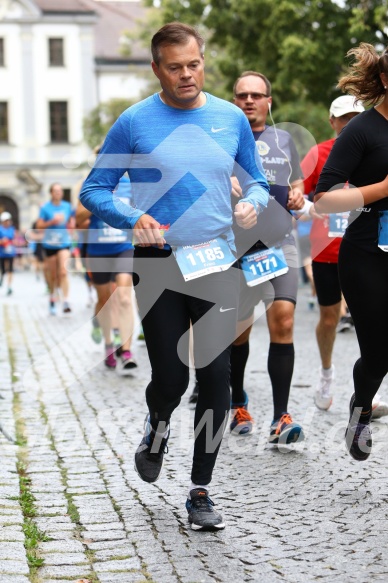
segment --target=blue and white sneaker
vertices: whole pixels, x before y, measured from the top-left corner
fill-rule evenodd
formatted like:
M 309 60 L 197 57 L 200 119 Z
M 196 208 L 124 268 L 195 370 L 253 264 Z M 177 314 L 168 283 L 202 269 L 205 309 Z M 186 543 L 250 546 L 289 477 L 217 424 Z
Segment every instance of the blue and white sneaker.
M 281 444 L 283 445 L 303 441 L 305 437 L 302 427 L 297 423 L 293 421 L 291 416 L 287 413 L 285 413 L 278 419 L 273 421 L 271 425 L 269 438 L 269 442 L 275 444 Z
M 137 449 L 135 455 L 135 469 L 142 480 L 151 483 L 157 481 L 160 475 L 162 470 L 164 454 L 168 452 L 168 448 L 167 444 L 170 432 L 168 427 L 168 432 L 166 437 L 162 434 L 156 433 L 152 427 L 149 420 L 149 415 L 146 415 L 145 424 L 144 436 Z
M 252 433 L 254 420 L 248 411 L 248 395 L 244 392 L 246 398 L 244 403 L 231 403 L 231 413 L 232 417 L 230 425 L 230 432 L 236 435 L 248 435 Z
M 192 529 L 199 531 L 215 531 L 225 528 L 225 524 L 221 515 L 215 511 L 213 501 L 209 498 L 207 489 L 201 488 L 197 488 L 190 491 L 190 496 L 186 501 L 186 507 L 188 514 L 188 519 Z

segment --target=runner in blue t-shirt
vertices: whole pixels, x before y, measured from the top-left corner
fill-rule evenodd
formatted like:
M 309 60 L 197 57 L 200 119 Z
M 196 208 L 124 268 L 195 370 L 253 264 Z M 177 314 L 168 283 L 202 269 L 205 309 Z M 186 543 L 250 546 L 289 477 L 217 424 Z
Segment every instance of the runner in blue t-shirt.
M 114 228 L 133 229 L 135 234 L 134 271 L 140 277 L 135 289 L 153 375 L 146 391 L 148 410 L 143 438 L 135 454 L 135 469 L 145 482 L 155 482 L 160 475 L 169 436 L 170 419 L 188 386 L 190 322 L 193 329 L 194 356 L 199 387 L 199 396 L 195 414 L 195 441 L 191 480 L 186 506 L 191 527 L 196 530 L 217 530 L 224 527 L 222 516 L 216 511 L 209 497 L 209 487 L 230 405 L 229 373 L 230 357 L 229 345 L 235 334 L 238 293 L 238 270 L 229 267 L 234 261 L 233 213 L 230 198 L 230 177 L 234 172 L 239 178 L 244 193 L 234 213 L 238 223 L 246 229 L 256 224 L 257 215 L 268 203 L 268 187 L 248 122 L 240 110 L 233 105 L 202 91 L 204 83 L 204 41 L 195 29 L 181 23 L 170 23 L 161 28 L 152 38 L 152 68 L 161 85 L 161 91 L 126 110 L 109 131 L 96 164 L 85 182 L 80 198 L 83 205 Z M 134 205 L 129 208 L 111 194 L 125 170 L 130 176 Z
M 38 219 L 36 223 L 37 229 L 45 229 L 42 245 L 45 251 L 45 260 L 47 277 L 50 294 L 49 307 L 51 315 L 56 315 L 56 291 L 59 287 L 62 293 L 63 309 L 63 314 L 70 314 L 71 310 L 68 299 L 69 293 L 69 284 L 67 272 L 66 263 L 70 257 L 71 239 L 68 229 L 74 227 L 74 212 L 69 202 L 63 200 L 63 190 L 60 184 L 54 182 L 49 189 L 51 200 L 41 207 Z
M 10 213 L 4 210 L 0 217 L 0 284 L 1 286 L 6 273 L 8 274 L 7 281 L 7 296 L 12 294 L 13 264 L 13 260 L 16 255 L 16 249 L 14 243 L 15 233 L 15 229 L 12 223 L 12 217 Z
M 76 218 L 77 226 L 84 229 L 86 244 L 86 263 L 89 274 L 97 292 L 98 299 L 93 320 L 92 339 L 98 343 L 101 339 L 101 328 L 105 341 L 105 365 L 113 370 L 117 366 L 116 353 L 121 357 L 122 371 L 126 372 L 136 367 L 136 362 L 131 351 L 131 344 L 134 325 L 134 311 L 132 297 L 133 247 L 128 232 L 111 227 L 101 219 L 89 211 L 79 202 L 76 211 Z M 130 205 L 131 199 L 131 193 L 130 182 L 127 176 L 123 176 L 115 190 L 115 194 L 123 204 Z M 116 332 L 115 336 L 121 338 L 118 347 L 112 338 L 112 328 Z

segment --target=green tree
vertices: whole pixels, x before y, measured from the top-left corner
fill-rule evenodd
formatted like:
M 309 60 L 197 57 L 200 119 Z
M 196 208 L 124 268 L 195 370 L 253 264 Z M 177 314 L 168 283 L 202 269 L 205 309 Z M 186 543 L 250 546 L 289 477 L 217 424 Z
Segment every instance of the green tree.
M 113 124 L 124 110 L 133 105 L 134 101 L 116 98 L 100 104 L 91 111 L 83 120 L 83 128 L 85 141 L 92 149 L 102 143 L 108 131 Z
M 388 0 L 345 0 L 340 3 L 334 0 L 224 0 L 160 0 L 160 6 L 150 28 L 148 20 L 143 24 L 142 35 L 149 46 L 151 33 L 160 25 L 176 19 L 197 26 L 206 40 L 207 90 L 226 99 L 231 99 L 234 81 L 243 70 L 251 69 L 262 72 L 273 82 L 274 120 L 291 121 L 304 126 L 312 133 L 317 141 L 328 138 L 332 133 L 327 122 L 329 103 L 340 94 L 336 88 L 338 79 L 346 65 L 345 56 L 348 50 L 362 41 L 378 45 L 388 45 L 387 26 Z M 144 0 L 147 6 L 153 6 L 155 0 Z

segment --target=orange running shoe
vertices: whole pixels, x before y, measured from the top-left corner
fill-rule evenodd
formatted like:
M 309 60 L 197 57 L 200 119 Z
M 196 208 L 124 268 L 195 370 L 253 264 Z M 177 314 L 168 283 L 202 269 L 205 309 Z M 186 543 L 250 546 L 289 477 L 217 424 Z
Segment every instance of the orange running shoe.
M 279 443 L 282 444 L 288 444 L 304 440 L 304 435 L 302 427 L 297 423 L 293 421 L 291 416 L 287 413 L 284 413 L 280 418 L 273 421 L 271 425 L 269 438 L 269 442 L 275 444 Z
M 252 433 L 254 420 L 248 411 L 248 396 L 246 396 L 246 402 L 241 404 L 233 403 L 231 405 L 232 415 L 232 419 L 230 425 L 230 430 L 233 434 L 238 435 L 248 435 Z

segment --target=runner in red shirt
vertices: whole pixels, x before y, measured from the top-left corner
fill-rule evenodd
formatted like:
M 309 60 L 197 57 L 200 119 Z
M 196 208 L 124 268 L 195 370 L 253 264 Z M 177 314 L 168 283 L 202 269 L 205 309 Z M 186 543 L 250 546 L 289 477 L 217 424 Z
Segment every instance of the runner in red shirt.
M 332 389 L 334 377 L 334 366 L 332 362 L 332 355 L 336 334 L 337 326 L 340 319 L 342 297 L 338 273 L 338 255 L 342 237 L 330 237 L 329 232 L 329 215 L 315 215 L 310 235 L 313 274 L 320 311 L 320 318 L 316 328 L 316 334 L 321 360 L 320 378 L 314 396 L 315 404 L 319 409 L 328 410 L 333 400 Z M 304 188 L 306 194 L 314 193 L 318 182 L 319 176 L 333 146 L 336 138 L 332 138 L 311 148 L 301 163 L 304 176 Z M 348 95 L 343 95 L 334 100 L 331 105 L 329 122 L 337 137 L 350 120 L 365 109 L 360 103 L 355 103 L 355 97 Z M 379 399 L 375 399 L 373 406 L 373 417 L 377 418 L 388 414 L 388 404 L 383 403 Z

